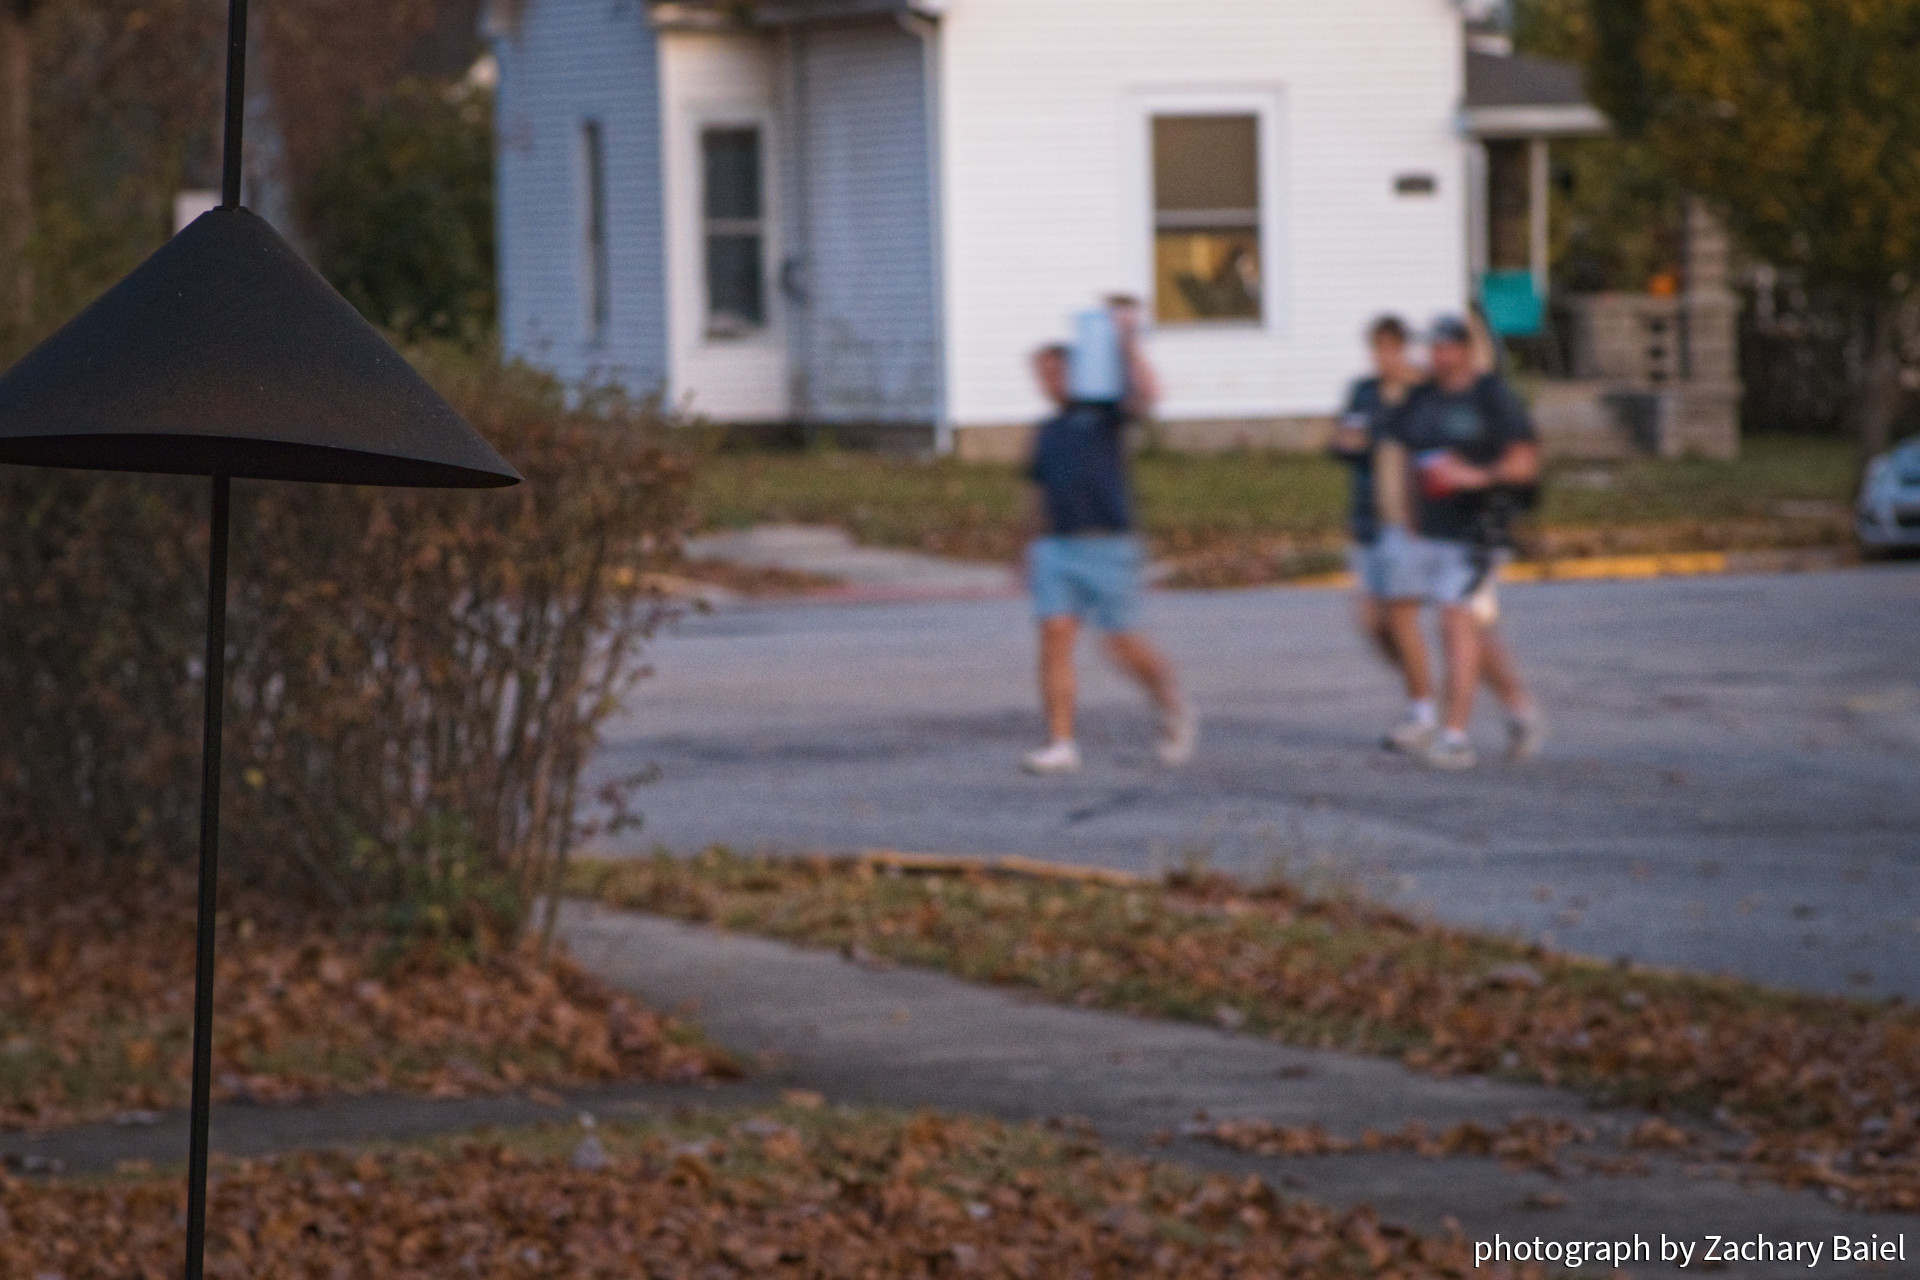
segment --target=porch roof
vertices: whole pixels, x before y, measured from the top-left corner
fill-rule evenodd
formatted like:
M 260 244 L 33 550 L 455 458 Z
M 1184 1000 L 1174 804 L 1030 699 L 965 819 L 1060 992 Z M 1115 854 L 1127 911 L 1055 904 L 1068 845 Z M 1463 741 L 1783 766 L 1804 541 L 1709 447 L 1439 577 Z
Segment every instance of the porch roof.
M 1610 127 L 1604 115 L 1587 99 L 1582 70 L 1577 64 L 1524 54 L 1499 54 L 1470 50 L 1466 56 L 1466 96 L 1461 118 L 1464 131 L 1476 138 L 1525 138 L 1590 136 L 1607 133 Z

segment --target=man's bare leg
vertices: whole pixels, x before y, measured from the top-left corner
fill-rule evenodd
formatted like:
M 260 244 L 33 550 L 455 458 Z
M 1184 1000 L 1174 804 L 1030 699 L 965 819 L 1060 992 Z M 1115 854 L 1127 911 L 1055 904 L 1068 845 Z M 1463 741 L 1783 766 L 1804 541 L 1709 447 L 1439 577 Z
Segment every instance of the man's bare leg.
M 1068 616 L 1043 619 L 1040 625 L 1040 653 L 1039 684 L 1050 740 L 1054 744 L 1072 742 L 1075 735 L 1075 714 L 1077 695 L 1077 681 L 1074 658 L 1079 629 L 1078 619 Z
M 1135 632 L 1116 632 L 1105 637 L 1108 653 L 1117 666 L 1143 689 L 1163 716 L 1172 717 L 1182 713 L 1183 705 L 1179 697 L 1171 667 L 1164 655 L 1143 636 Z
M 1544 746 L 1547 730 L 1545 719 L 1522 679 L 1512 653 L 1494 626 L 1483 626 L 1481 640 L 1483 677 L 1507 713 L 1508 744 L 1507 755 L 1512 760 L 1526 760 L 1536 757 Z
M 1425 639 L 1419 624 L 1420 601 L 1388 601 L 1384 607 L 1386 630 L 1390 637 L 1410 702 L 1418 703 L 1433 698 L 1433 682 Z
M 1387 606 L 1375 596 L 1363 593 L 1356 598 L 1356 620 L 1362 635 L 1371 643 L 1382 658 L 1397 671 L 1401 669 L 1401 661 L 1397 643 L 1390 625 Z
M 1465 605 L 1448 605 L 1441 608 L 1441 630 L 1446 673 L 1444 692 L 1443 728 L 1452 733 L 1464 733 L 1470 720 L 1474 699 L 1480 681 L 1484 628 Z
M 1523 716 L 1533 712 L 1533 702 L 1524 685 L 1511 651 L 1495 627 L 1483 627 L 1481 639 L 1483 673 L 1486 684 L 1507 711 L 1513 716 Z
M 1171 666 L 1163 654 L 1143 636 L 1135 632 L 1114 632 L 1105 637 L 1108 653 L 1117 666 L 1143 688 L 1160 714 L 1160 732 L 1156 752 L 1163 765 L 1183 766 L 1191 760 L 1197 748 L 1199 727 L 1197 718 L 1183 701 L 1177 689 Z

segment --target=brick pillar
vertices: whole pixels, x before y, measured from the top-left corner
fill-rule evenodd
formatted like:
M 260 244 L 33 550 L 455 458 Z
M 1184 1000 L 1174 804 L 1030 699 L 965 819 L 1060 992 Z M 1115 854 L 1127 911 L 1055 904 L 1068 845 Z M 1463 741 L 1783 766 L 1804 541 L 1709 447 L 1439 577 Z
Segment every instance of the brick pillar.
M 1689 199 L 1687 211 L 1684 313 L 1685 342 L 1681 384 L 1673 418 L 1658 444 L 1662 455 L 1730 459 L 1738 456 L 1740 396 L 1738 339 L 1739 299 L 1729 286 L 1729 243 L 1725 230 L 1700 198 Z

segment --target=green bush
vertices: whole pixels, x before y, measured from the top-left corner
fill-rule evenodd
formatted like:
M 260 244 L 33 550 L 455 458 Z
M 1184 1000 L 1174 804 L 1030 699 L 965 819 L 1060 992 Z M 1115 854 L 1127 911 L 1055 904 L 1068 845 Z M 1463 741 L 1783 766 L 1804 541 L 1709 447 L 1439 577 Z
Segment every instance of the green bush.
M 574 834 L 578 782 L 598 726 L 641 672 L 641 644 L 664 610 L 644 571 L 678 553 L 690 472 L 654 409 L 609 397 L 570 400 L 559 384 L 522 366 L 439 350 L 422 365 L 453 403 L 527 476 L 516 490 L 472 492 L 236 483 L 226 751 L 226 852 L 237 877 L 413 931 L 481 945 L 509 934 L 561 869 Z M 50 841 L 69 850 L 190 856 L 194 847 L 207 536 L 205 483 L 5 467 L 0 483 L 0 819 L 12 851 Z
M 409 82 L 355 120 L 343 145 L 316 171 L 303 199 L 304 214 L 320 269 L 369 320 L 404 336 L 478 340 L 494 330 L 496 306 L 491 101 L 487 93 Z

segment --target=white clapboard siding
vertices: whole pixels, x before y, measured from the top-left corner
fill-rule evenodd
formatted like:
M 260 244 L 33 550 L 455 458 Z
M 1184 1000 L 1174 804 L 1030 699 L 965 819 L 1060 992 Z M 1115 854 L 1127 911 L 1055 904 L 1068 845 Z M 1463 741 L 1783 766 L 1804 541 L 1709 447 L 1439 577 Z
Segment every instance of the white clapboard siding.
M 575 381 L 615 381 L 646 395 L 664 386 L 667 356 L 658 75 L 655 40 L 641 0 L 526 0 L 512 23 L 501 18 L 493 38 L 502 73 L 497 101 L 499 251 L 502 335 L 507 350 Z M 582 124 L 598 119 L 605 139 L 607 235 L 611 302 L 608 326 L 598 341 L 589 338 L 587 291 L 586 177 Z
M 923 50 L 920 41 L 891 20 L 814 26 L 795 32 L 790 45 L 790 73 L 800 120 L 789 123 L 799 169 L 788 189 L 797 193 L 803 303 L 792 316 L 797 407 L 802 417 L 825 422 L 933 423 L 939 411 L 939 346 Z
M 1460 12 L 1450 0 L 953 0 L 941 20 L 948 410 L 957 425 L 1027 421 L 1042 410 L 1022 358 L 1036 343 L 1065 335 L 1067 315 L 1110 289 L 1148 290 L 1151 280 L 1151 219 L 1146 117 L 1156 104 L 1259 103 L 1275 124 L 1264 252 L 1275 304 L 1261 326 L 1165 329 L 1149 339 L 1168 388 L 1162 415 L 1173 420 L 1325 414 L 1362 361 L 1361 328 L 1372 314 L 1393 308 L 1418 321 L 1463 304 L 1466 290 L 1465 148 L 1454 125 L 1464 85 Z M 1432 174 L 1440 185 L 1432 198 L 1395 195 L 1394 178 L 1401 173 Z

